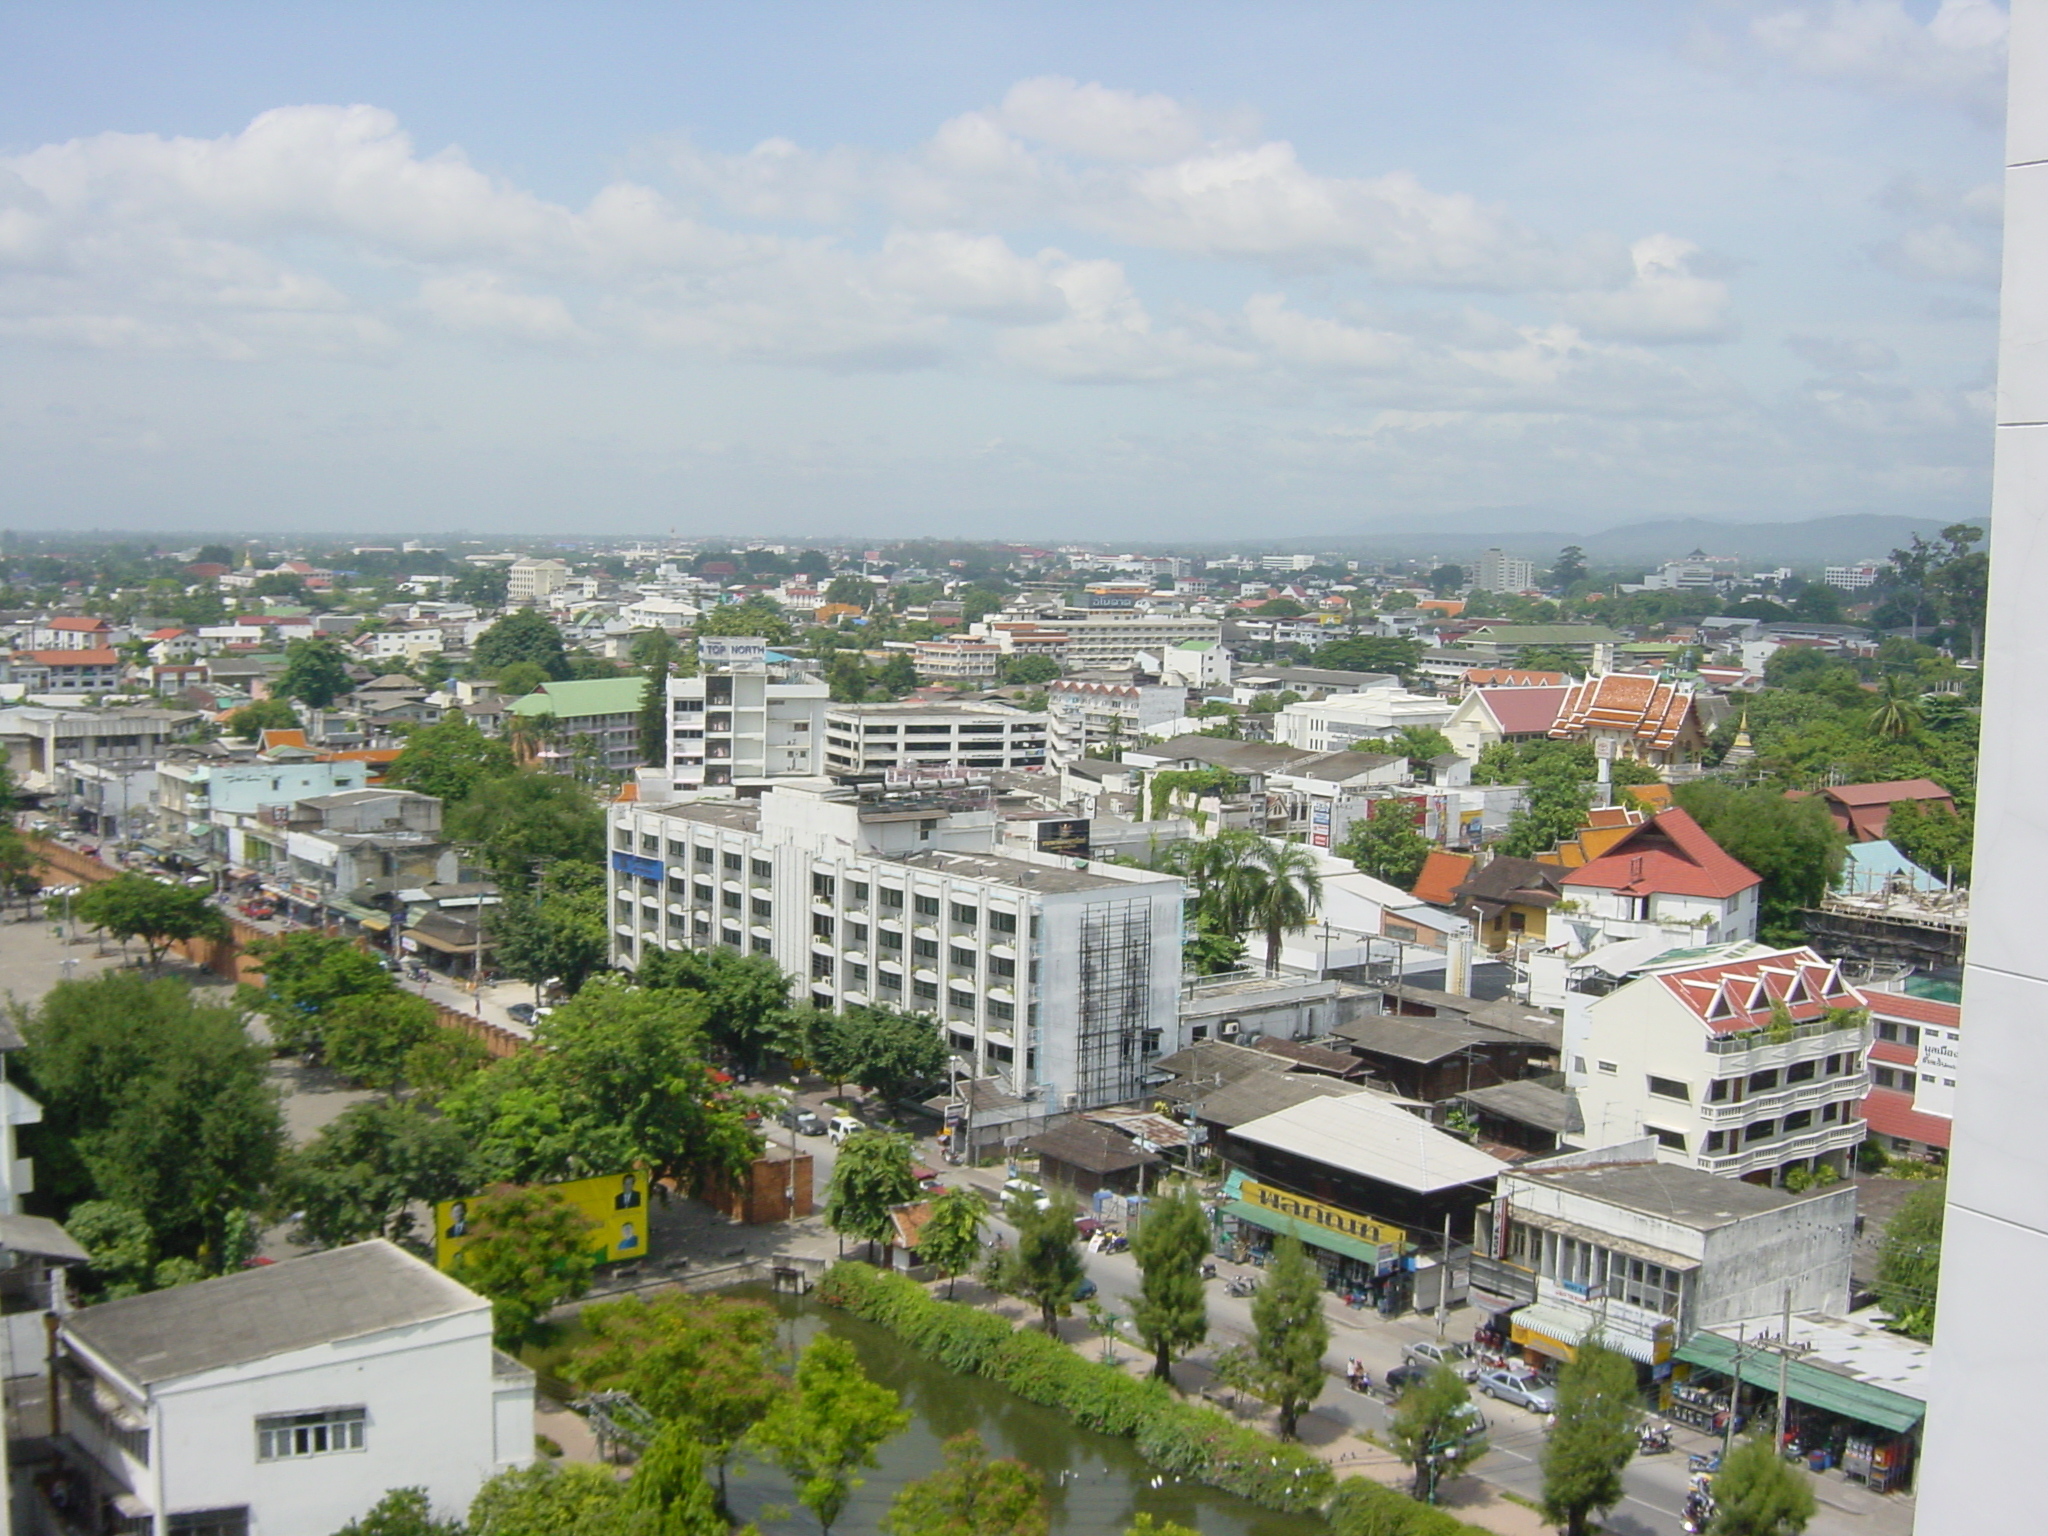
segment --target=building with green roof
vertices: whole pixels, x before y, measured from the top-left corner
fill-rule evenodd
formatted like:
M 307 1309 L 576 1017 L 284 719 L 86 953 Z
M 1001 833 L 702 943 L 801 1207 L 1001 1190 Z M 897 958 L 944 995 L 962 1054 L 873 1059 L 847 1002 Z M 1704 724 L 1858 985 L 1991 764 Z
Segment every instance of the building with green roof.
M 538 754 L 544 764 L 572 756 L 576 736 L 595 739 L 601 764 L 608 769 L 626 772 L 641 764 L 637 718 L 647 680 L 637 675 L 613 678 L 553 681 L 512 703 L 511 714 L 517 719 L 535 720 L 550 715 L 557 723 L 553 740 L 543 740 Z

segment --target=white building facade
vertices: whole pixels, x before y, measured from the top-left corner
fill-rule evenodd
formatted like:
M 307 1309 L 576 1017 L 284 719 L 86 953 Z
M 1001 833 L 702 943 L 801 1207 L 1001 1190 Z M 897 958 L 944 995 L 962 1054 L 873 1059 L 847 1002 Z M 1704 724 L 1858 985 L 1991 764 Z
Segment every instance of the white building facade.
M 668 780 L 675 794 L 779 777 L 812 775 L 820 771 L 824 716 L 830 688 L 822 682 L 777 680 L 761 669 L 734 668 L 668 681 Z
M 998 705 L 906 704 L 831 704 L 825 711 L 821 773 L 838 774 L 958 767 L 973 769 L 1044 767 L 1048 759 L 1048 716 Z
M 1342 751 L 1355 741 L 1386 738 L 1409 726 L 1442 728 L 1449 721 L 1457 707 L 1449 700 L 1431 695 L 1413 694 L 1397 687 L 1368 690 L 1290 704 L 1275 714 L 1273 724 L 1275 743 L 1316 751 Z
M 1050 756 L 1055 763 L 1065 763 L 1087 756 L 1091 747 L 1112 744 L 1130 745 L 1183 717 L 1187 706 L 1187 687 L 1060 678 L 1046 688 Z

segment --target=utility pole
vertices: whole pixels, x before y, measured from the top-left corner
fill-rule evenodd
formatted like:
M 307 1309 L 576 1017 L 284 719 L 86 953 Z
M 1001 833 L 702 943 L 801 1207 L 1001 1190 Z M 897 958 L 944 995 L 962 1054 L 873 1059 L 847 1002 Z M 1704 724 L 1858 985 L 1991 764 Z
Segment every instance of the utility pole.
M 1776 1432 L 1778 1439 L 1778 1452 L 1781 1456 L 1786 1442 L 1790 1351 L 1791 1288 L 1788 1283 L 1783 1289 L 1782 1320 L 1778 1350 L 1780 1366 L 1778 1387 Z
M 1451 1270 L 1451 1216 L 1447 1210 L 1444 1220 L 1437 1304 L 1435 1321 L 1437 1338 L 1440 1343 L 1445 1335 L 1447 1323 L 1447 1307 Z

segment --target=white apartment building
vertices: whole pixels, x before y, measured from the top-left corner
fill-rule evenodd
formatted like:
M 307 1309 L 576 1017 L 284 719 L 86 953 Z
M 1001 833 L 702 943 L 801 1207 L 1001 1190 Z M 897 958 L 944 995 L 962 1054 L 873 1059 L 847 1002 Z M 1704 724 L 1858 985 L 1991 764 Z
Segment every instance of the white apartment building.
M 1659 1159 L 1722 1176 L 1777 1184 L 1789 1168 L 1821 1162 L 1844 1174 L 1866 1131 L 1858 1109 L 1867 1089 L 1866 1064 L 1871 1035 L 1864 996 L 1842 979 L 1839 967 L 1808 948 L 1757 953 L 1740 944 L 1709 963 L 1693 957 L 1662 968 L 1651 966 L 1605 995 L 1567 994 L 1565 1034 L 1566 1086 L 1577 1094 L 1587 1137 L 1601 1143 L 1640 1136 L 1656 1139 Z
M 758 800 L 620 804 L 611 810 L 611 913 L 615 960 L 630 967 L 650 948 L 728 947 L 769 956 L 799 979 L 819 1007 L 872 1004 L 932 1014 L 963 1067 L 1043 1114 L 1120 1102 L 1141 1092 L 1146 1063 L 1177 1048 L 1183 882 L 1147 871 L 998 847 L 999 823 L 986 786 L 927 790 L 847 789 L 812 780 L 774 785 Z
M 524 557 L 508 566 L 508 602 L 515 605 L 532 604 L 544 599 L 565 586 L 570 578 L 569 566 L 560 561 L 542 558 Z
M 491 1303 L 388 1242 L 375 1240 L 71 1312 L 62 1321 L 53 1373 L 60 1385 L 65 1459 L 88 1482 L 88 1508 L 109 1508 L 123 1519 L 114 1529 L 163 1536 L 328 1536 L 397 1487 L 422 1486 L 437 1512 L 463 1511 L 489 1476 L 531 1462 L 534 1448 L 533 1372 L 492 1348 Z M 45 1505 L 37 1529 L 74 1529 Z
M 1154 655 L 1188 641 L 1222 642 L 1221 621 L 1177 615 L 1155 615 L 1141 612 L 1074 616 L 1068 614 L 1036 621 L 1036 631 L 1064 634 L 1064 665 L 1069 672 L 1135 671 L 1143 654 Z
M 1437 696 L 1411 693 L 1396 686 L 1297 702 L 1282 708 L 1273 718 L 1274 742 L 1313 751 L 1344 751 L 1353 741 L 1387 738 L 1407 726 L 1442 728 L 1457 710 L 1454 702 Z
M 1260 558 L 1260 567 L 1266 571 L 1284 572 L 1302 571 L 1312 568 L 1317 562 L 1317 556 L 1310 554 L 1299 554 L 1295 555 L 1267 555 Z
M 1859 564 L 1846 566 L 1829 566 L 1824 569 L 1823 583 L 1847 591 L 1860 591 L 1872 587 L 1889 568 L 1889 562 L 1866 561 Z
M 820 753 L 829 687 L 820 681 L 777 681 L 764 670 L 737 668 L 668 681 L 668 780 L 675 793 L 781 777 L 813 775 L 821 771 Z
M 1062 764 L 1087 756 L 1091 747 L 1109 743 L 1134 744 L 1185 715 L 1189 696 L 1186 687 L 1062 678 L 1049 684 L 1046 691 L 1052 761 Z
M 919 676 L 944 681 L 991 681 L 997 676 L 1000 651 L 994 641 L 970 637 L 948 637 L 915 642 L 912 661 Z
M 1485 550 L 1475 566 L 1471 584 L 1475 591 L 1522 593 L 1536 586 L 1537 575 L 1534 563 L 1527 559 L 1510 555 L 1498 547 Z
M 650 593 L 619 609 L 619 617 L 636 630 L 662 629 L 672 631 L 686 630 L 695 625 L 702 612 L 695 604 L 680 597 Z
M 114 708 L 102 710 L 25 706 L 0 710 L 0 758 L 18 778 L 34 778 L 35 787 L 51 787 L 65 767 L 81 761 L 136 764 L 150 762 L 164 754 L 176 735 L 198 719 L 196 711 L 153 707 Z
M 1044 767 L 1048 759 L 1048 716 L 996 704 L 943 704 L 883 703 L 875 704 L 829 704 L 825 712 L 822 773 L 849 774 L 957 767 L 974 770 Z

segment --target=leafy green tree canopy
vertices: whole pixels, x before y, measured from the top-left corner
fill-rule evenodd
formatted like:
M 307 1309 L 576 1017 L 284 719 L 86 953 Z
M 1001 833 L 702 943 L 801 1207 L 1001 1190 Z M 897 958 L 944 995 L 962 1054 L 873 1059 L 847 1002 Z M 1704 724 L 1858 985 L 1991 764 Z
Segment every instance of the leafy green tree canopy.
M 1616 1506 L 1625 1495 L 1621 1474 L 1636 1450 L 1637 1401 L 1634 1366 L 1626 1357 L 1589 1339 L 1580 1345 L 1574 1359 L 1565 1366 L 1558 1383 L 1558 1412 L 1542 1451 L 1544 1516 L 1565 1529 L 1565 1536 L 1587 1536 L 1590 1519 Z
M 288 698 L 271 696 L 230 711 L 222 725 L 229 736 L 253 740 L 266 730 L 288 730 L 297 728 L 302 723 Z
M 826 1332 L 815 1337 L 798 1360 L 793 1391 L 780 1398 L 757 1426 L 754 1437 L 792 1477 L 799 1501 L 812 1511 L 828 1536 L 852 1492 L 863 1484 L 858 1471 L 875 1466 L 877 1448 L 907 1427 L 911 1416 L 900 1408 L 899 1394 L 870 1380 L 861 1369 L 850 1343 Z
M 151 967 L 157 966 L 172 943 L 203 938 L 224 938 L 228 932 L 227 920 L 203 892 L 131 871 L 89 887 L 73 902 L 73 911 L 78 920 L 124 940 L 132 938 L 143 942 Z
M 486 780 L 510 775 L 516 771 L 511 748 L 508 742 L 489 738 L 470 721 L 456 714 L 438 723 L 408 730 L 398 756 L 386 767 L 386 784 L 438 797 L 448 804 L 467 799 Z
M 1046 1536 L 1049 1526 L 1042 1473 L 1018 1460 L 989 1458 L 978 1434 L 971 1431 L 945 1441 L 942 1467 L 925 1477 L 908 1483 L 899 1491 L 881 1525 L 887 1536 Z
M 348 672 L 348 656 L 338 643 L 322 635 L 290 642 L 286 651 L 286 664 L 273 689 L 274 694 L 298 700 L 313 709 L 326 709 L 353 687 Z
M 492 1302 L 494 1334 L 502 1347 L 515 1348 L 532 1337 L 535 1326 L 553 1306 L 584 1294 L 596 1265 L 590 1241 L 597 1225 L 553 1188 L 503 1186 L 469 1202 L 470 1240 L 459 1249 L 452 1266 L 455 1277 Z
M 1931 1182 L 1911 1192 L 1887 1224 L 1878 1260 L 1877 1293 L 1896 1330 L 1921 1339 L 1932 1339 L 1938 1295 L 1946 1196 L 1946 1182 Z
M 559 680 L 572 676 L 566 649 L 560 630 L 545 616 L 530 609 L 522 609 L 499 619 L 477 639 L 473 653 L 475 664 L 486 673 L 494 673 L 517 662 L 529 662 L 541 668 L 549 678 Z

